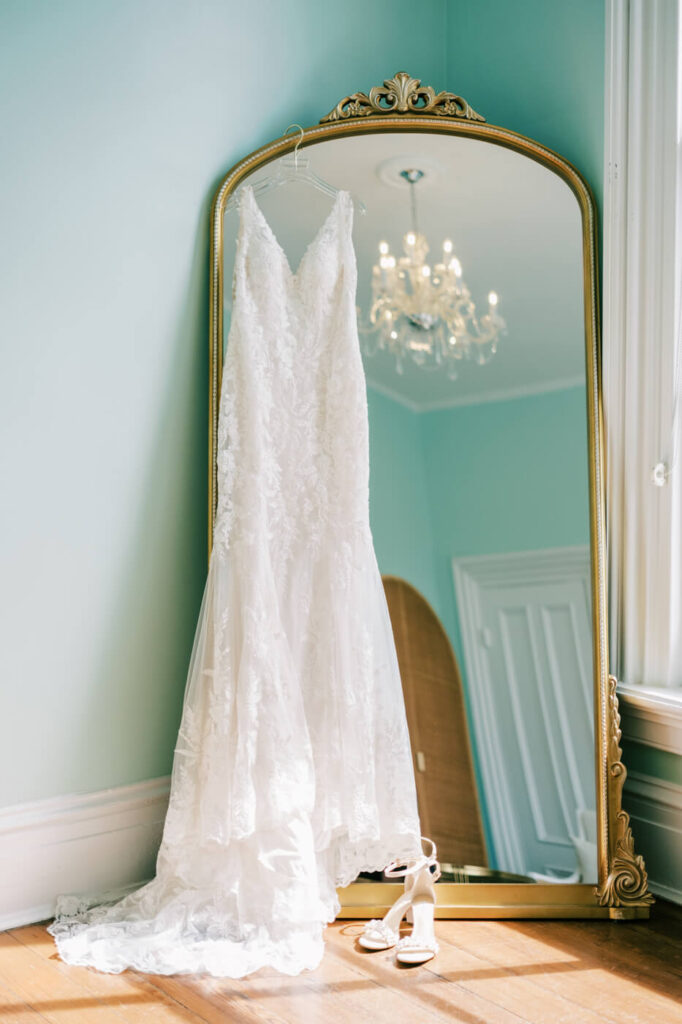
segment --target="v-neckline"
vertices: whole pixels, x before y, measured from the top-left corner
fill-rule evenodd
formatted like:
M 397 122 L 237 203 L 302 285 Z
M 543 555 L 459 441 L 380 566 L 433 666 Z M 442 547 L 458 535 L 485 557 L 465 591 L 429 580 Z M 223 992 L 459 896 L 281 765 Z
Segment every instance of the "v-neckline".
M 266 230 L 278 253 L 287 271 L 289 278 L 296 282 L 310 252 L 318 243 L 326 231 L 341 202 L 342 197 L 346 197 L 349 193 L 345 190 L 338 190 L 331 208 L 328 214 L 306 247 L 295 271 L 292 268 L 288 257 L 263 212 L 255 197 L 252 185 L 245 185 L 244 192 L 250 195 L 252 205 L 260 222 Z

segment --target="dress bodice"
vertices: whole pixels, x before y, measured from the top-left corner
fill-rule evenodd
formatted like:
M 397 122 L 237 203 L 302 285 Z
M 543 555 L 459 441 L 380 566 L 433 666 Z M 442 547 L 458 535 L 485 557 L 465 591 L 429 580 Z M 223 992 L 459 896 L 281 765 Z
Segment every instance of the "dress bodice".
M 295 273 L 256 201 L 251 187 L 246 186 L 240 200 L 240 223 L 234 272 L 235 296 L 223 374 L 218 443 L 219 490 L 216 541 L 224 550 L 255 535 L 239 517 L 239 507 L 248 508 L 251 524 L 256 510 L 272 533 L 274 555 L 285 559 L 295 552 L 297 535 L 311 548 L 361 528 L 368 539 L 368 446 L 366 391 L 358 337 L 355 301 L 357 269 L 352 240 L 353 205 L 349 192 L 338 192 L 330 213 L 306 249 Z M 253 467 L 252 474 L 233 473 L 237 457 Z M 354 436 L 354 446 L 348 446 L 349 428 Z

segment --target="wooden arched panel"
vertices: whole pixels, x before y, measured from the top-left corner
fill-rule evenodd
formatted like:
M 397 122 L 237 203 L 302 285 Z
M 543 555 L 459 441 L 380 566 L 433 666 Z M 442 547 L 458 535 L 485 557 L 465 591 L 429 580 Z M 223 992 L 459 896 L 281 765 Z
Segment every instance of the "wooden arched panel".
M 386 576 L 383 581 L 397 649 L 415 769 L 422 833 L 436 841 L 440 861 L 455 864 L 487 865 L 487 861 L 459 667 L 445 630 L 429 603 L 414 587 L 402 579 Z

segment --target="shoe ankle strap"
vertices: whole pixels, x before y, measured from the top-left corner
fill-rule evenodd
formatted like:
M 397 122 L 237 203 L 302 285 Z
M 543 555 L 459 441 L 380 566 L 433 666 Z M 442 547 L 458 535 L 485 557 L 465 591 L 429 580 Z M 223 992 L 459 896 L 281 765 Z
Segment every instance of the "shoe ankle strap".
M 384 870 L 384 876 L 388 878 L 402 878 L 414 875 L 427 867 L 436 866 L 437 873 L 434 872 L 434 881 L 440 876 L 440 866 L 436 858 L 437 851 L 435 842 L 427 837 L 421 837 L 422 848 L 426 843 L 430 851 L 415 860 L 404 863 L 400 863 L 396 861 L 392 861 Z

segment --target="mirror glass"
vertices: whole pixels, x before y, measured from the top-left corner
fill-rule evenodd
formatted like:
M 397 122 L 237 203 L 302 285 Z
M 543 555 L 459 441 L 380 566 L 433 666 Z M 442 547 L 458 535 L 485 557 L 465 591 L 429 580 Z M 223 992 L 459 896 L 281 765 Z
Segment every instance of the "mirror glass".
M 388 131 L 323 141 L 300 150 L 298 167 L 353 195 L 359 329 L 366 377 L 370 431 L 370 515 L 376 553 L 384 581 L 397 645 L 416 774 L 423 832 L 437 841 L 445 882 L 597 882 L 589 520 L 582 231 L 579 204 L 564 180 L 525 155 L 491 143 L 448 134 Z M 257 201 L 294 268 L 330 211 L 333 197 L 307 183 L 295 180 L 257 195 Z M 225 334 L 227 338 L 238 214 L 232 202 L 225 215 Z M 290 154 L 252 172 L 253 185 L 293 163 Z

